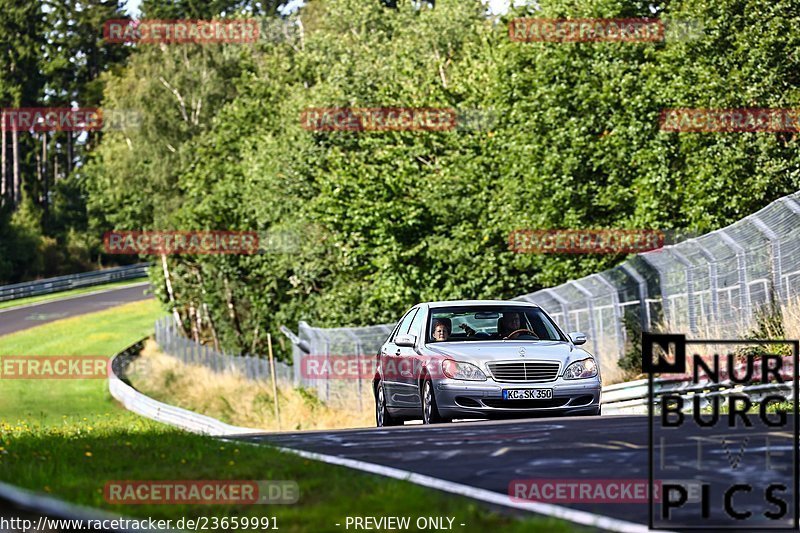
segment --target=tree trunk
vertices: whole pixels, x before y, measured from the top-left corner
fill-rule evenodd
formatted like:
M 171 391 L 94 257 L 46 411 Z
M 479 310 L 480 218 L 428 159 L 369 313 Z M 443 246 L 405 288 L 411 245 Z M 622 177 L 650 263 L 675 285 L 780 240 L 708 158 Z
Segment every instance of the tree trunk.
M 46 131 L 42 133 L 42 186 L 43 204 L 45 208 L 45 212 L 46 214 L 49 202 L 48 194 L 49 192 L 48 182 L 47 163 L 47 152 L 48 136 Z
M 72 171 L 73 158 L 73 154 L 72 131 L 66 131 L 67 139 L 67 160 L 66 177 L 69 177 Z
M 201 290 L 202 296 L 202 301 L 201 308 L 205 315 L 205 317 L 210 329 L 215 350 L 219 353 L 221 351 L 218 337 L 214 322 L 210 314 L 206 300 L 206 295 L 207 295 L 202 275 L 199 269 L 194 272 Z
M 164 274 L 167 291 L 173 315 L 176 325 L 184 336 L 186 336 L 186 331 L 183 325 L 182 319 L 178 310 L 174 295 L 167 259 L 165 254 L 161 254 L 162 269 Z
M 194 302 L 190 302 L 189 307 L 189 318 L 191 326 L 191 330 L 192 338 L 194 342 L 199 343 L 199 331 L 198 327 L 199 315 L 195 306 Z
M 0 203 L 2 203 L 6 198 L 8 194 L 7 156 L 6 145 L 6 135 L 5 110 L 0 112 L 0 142 L 2 145 L 0 149 L 0 165 L 2 168 L 0 176 Z
M 237 343 L 240 347 L 240 352 L 244 344 L 244 337 L 238 315 L 236 311 L 235 305 L 227 276 L 223 278 L 227 307 L 228 307 L 229 315 L 237 335 Z
M 18 205 L 21 201 L 22 194 L 21 193 L 21 186 L 19 170 L 19 144 L 18 133 L 16 129 L 12 129 L 12 144 L 13 166 L 13 204 Z

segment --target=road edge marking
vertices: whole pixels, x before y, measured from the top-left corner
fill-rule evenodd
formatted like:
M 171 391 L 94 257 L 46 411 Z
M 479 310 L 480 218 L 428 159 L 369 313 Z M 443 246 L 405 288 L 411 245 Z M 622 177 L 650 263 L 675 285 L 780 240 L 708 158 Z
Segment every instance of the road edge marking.
M 422 486 L 467 497 L 487 503 L 518 509 L 565 520 L 579 524 L 622 533 L 650 533 L 648 526 L 593 513 L 541 502 L 525 501 L 513 501 L 509 496 L 489 490 L 453 482 L 405 470 L 347 458 L 292 448 L 277 446 L 279 450 L 306 458 L 410 482 Z

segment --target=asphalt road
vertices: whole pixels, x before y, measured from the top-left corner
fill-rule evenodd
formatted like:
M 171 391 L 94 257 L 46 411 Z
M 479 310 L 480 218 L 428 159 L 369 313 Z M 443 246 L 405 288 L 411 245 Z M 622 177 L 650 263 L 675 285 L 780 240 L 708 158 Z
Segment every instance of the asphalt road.
M 493 491 L 508 496 L 510 484 L 515 480 L 539 480 L 539 488 L 544 481 L 593 480 L 610 480 L 648 483 L 649 457 L 647 418 L 642 416 L 604 416 L 489 422 L 473 422 L 434 426 L 408 426 L 395 428 L 293 433 L 236 437 L 248 441 L 336 456 L 387 466 Z M 761 513 L 777 508 L 764 503 L 764 487 L 773 481 L 784 481 L 789 489 L 781 497 L 787 502 L 789 517 L 793 517 L 792 447 L 793 427 L 768 430 L 752 417 L 753 427 L 732 429 L 700 428 L 692 423 L 676 431 L 658 430 L 655 441 L 665 436 L 665 445 L 654 452 L 656 480 L 694 480 L 698 493 L 689 492 L 689 501 L 665 524 L 656 513 L 656 526 L 675 531 L 689 525 L 718 527 L 731 524 L 723 506 L 725 489 L 736 483 L 749 483 L 754 488 L 752 494 L 737 493 L 733 499 L 736 510 L 748 509 L 754 513 L 749 521 L 735 523 L 761 529 L 775 524 L 766 520 Z M 647 524 L 649 517 L 647 500 L 641 503 L 579 503 L 549 502 L 635 523 Z M 697 480 L 709 483 L 710 518 L 701 519 Z
M 64 300 L 46 301 L 19 308 L 12 308 L 0 310 L 0 336 L 19 331 L 61 319 L 99 311 L 124 304 L 148 299 L 153 297 L 145 292 L 150 286 L 145 282 L 133 286 L 110 290 L 97 294 L 78 295 Z

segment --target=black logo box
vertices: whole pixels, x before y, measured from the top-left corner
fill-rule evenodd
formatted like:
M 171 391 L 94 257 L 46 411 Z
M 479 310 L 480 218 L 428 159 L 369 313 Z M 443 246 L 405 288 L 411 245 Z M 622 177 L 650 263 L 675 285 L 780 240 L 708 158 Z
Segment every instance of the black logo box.
M 679 530 L 725 530 L 750 531 L 798 531 L 800 524 L 800 418 L 798 410 L 800 406 L 800 382 L 798 378 L 800 351 L 800 340 L 770 339 L 749 340 L 737 339 L 705 339 L 687 340 L 684 334 L 661 334 L 642 332 L 642 369 L 648 376 L 649 476 L 649 529 L 654 529 L 653 503 L 654 493 L 654 415 L 655 411 L 654 390 L 654 374 L 685 374 L 687 368 L 686 345 L 712 345 L 716 344 L 743 345 L 768 345 L 783 344 L 792 347 L 793 365 L 793 430 L 794 434 L 793 447 L 793 477 L 792 481 L 794 506 L 793 526 L 768 528 L 761 524 L 750 527 L 740 523 L 728 526 L 713 525 L 703 526 L 694 526 L 678 525 Z M 655 361 L 653 355 L 655 346 L 660 347 L 664 354 L 669 354 L 673 347 L 674 361 L 660 357 Z

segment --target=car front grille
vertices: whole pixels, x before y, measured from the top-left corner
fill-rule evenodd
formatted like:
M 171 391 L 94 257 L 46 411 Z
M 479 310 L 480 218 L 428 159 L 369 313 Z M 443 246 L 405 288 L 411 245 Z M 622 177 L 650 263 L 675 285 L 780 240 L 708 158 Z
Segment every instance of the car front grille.
M 488 363 L 489 370 L 497 381 L 512 382 L 524 382 L 551 381 L 557 378 L 560 364 L 556 362 L 539 362 L 528 361 L 524 362 L 505 362 Z

